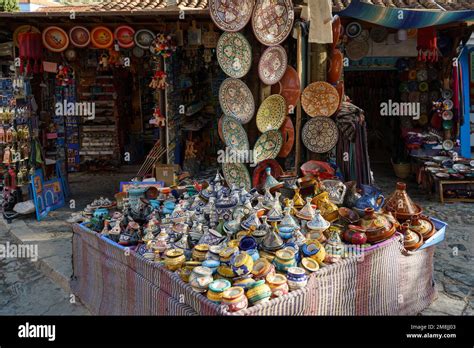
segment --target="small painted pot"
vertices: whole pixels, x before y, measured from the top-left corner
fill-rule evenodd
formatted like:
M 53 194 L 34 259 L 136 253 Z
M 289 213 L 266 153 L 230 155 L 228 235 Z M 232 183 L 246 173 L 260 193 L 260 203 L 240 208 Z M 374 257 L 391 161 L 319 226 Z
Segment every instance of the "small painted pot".
M 183 250 L 179 249 L 169 249 L 165 254 L 165 259 L 164 263 L 166 268 L 171 271 L 175 271 L 182 267 L 182 266 L 186 260 Z
M 245 251 L 255 249 L 257 248 L 257 242 L 254 237 L 249 236 L 245 236 L 240 239 L 239 245 L 239 249 Z
M 289 242 L 288 244 L 287 242 L 282 250 L 288 249 L 289 250 L 293 251 L 295 254 L 295 259 L 298 264 L 301 260 L 301 256 L 299 248 L 294 242 Z
M 212 270 L 206 267 L 200 266 L 196 266 L 193 270 L 189 278 L 189 283 L 194 291 L 202 293 L 207 291 L 209 285 L 213 280 L 212 274 Z
M 272 292 L 272 298 L 279 297 L 288 294 L 289 290 L 289 285 L 288 287 L 287 279 L 284 275 L 280 274 L 269 274 L 271 275 L 267 275 L 266 280 Z
M 215 274 L 217 270 L 217 269 L 220 265 L 220 261 L 207 259 L 208 260 L 206 260 L 202 262 L 202 266 L 207 267 L 212 270 L 212 274 Z
M 182 267 L 179 271 L 178 275 L 179 275 L 182 280 L 187 283 L 189 282 L 189 278 L 192 272 L 192 271 L 185 267 Z
M 207 253 L 209 249 L 209 245 L 205 244 L 199 244 L 195 246 L 192 252 L 192 256 L 193 260 L 200 262 L 203 262 L 206 258 Z
M 235 274 L 240 277 L 248 274 L 252 271 L 254 263 L 252 258 L 247 252 L 243 251 L 238 254 L 234 256 L 231 262 L 232 269 Z
M 230 266 L 226 265 L 221 263 L 221 264 L 217 269 L 217 274 L 226 279 L 231 279 L 235 277 L 235 274 Z
M 281 226 L 280 228 L 279 226 L 278 233 L 279 235 L 282 239 L 287 240 L 291 238 L 292 238 L 294 229 L 293 227 Z
M 222 298 L 223 292 L 231 287 L 231 282 L 225 279 L 218 279 L 210 283 L 208 287 L 207 298 L 211 301 L 217 304 L 219 304 L 222 302 Z
M 265 302 L 269 300 L 272 294 L 272 292 L 270 288 L 265 282 L 265 280 L 261 279 L 263 280 L 256 281 L 250 285 L 249 286 L 246 295 L 250 303 L 254 305 Z
M 287 275 L 288 283 L 290 291 L 294 291 L 304 287 L 307 285 L 308 279 L 308 278 L 304 269 L 299 267 L 293 267 L 289 269 L 288 270 Z
M 276 252 L 276 256 L 273 262 L 277 271 L 283 272 L 287 272 L 287 270 L 291 267 L 295 267 L 297 264 L 295 258 L 295 254 L 293 250 L 287 249 L 283 249 Z
M 267 275 L 276 273 L 275 272 L 275 266 L 269 261 L 265 258 L 261 258 L 255 262 L 253 267 L 252 274 L 254 279 L 257 280 L 265 279 Z
M 221 264 L 222 265 L 230 265 L 231 260 L 233 256 L 239 252 L 239 249 L 236 247 L 228 247 L 224 249 L 219 253 Z
M 302 252 L 305 257 L 310 257 L 314 259 L 320 264 L 322 263 L 326 256 L 326 252 L 324 247 L 319 241 L 315 240 L 308 240 L 301 248 Z
M 229 312 L 236 312 L 240 310 L 244 309 L 248 307 L 248 300 L 244 292 L 244 289 L 240 287 L 231 287 L 223 292 L 222 297 L 222 303 Z
M 315 260 L 311 258 L 307 257 L 301 260 L 301 267 L 309 274 L 319 270 L 319 263 Z
M 251 284 L 255 282 L 255 280 L 250 276 L 252 275 L 246 275 L 246 276 L 234 278 L 233 281 L 233 286 L 237 286 L 241 287 L 246 291 L 250 285 Z
M 257 249 L 251 249 L 246 251 L 252 258 L 254 262 L 258 260 L 260 257 L 259 253 Z

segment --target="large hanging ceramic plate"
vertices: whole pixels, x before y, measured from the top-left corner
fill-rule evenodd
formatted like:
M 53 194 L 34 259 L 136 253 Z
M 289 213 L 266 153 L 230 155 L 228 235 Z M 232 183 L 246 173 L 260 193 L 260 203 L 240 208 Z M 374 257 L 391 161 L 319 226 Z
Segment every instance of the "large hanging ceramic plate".
M 262 55 L 259 62 L 258 70 L 259 76 L 263 83 L 270 85 L 276 84 L 282 78 L 286 71 L 287 65 L 287 54 L 285 50 L 282 46 L 278 45 L 267 48 Z
M 293 147 L 294 143 L 295 133 L 293 123 L 290 117 L 286 116 L 283 124 L 280 129 L 280 131 L 282 135 L 283 143 L 280 151 L 277 157 L 286 158 L 291 151 Z
M 258 139 L 254 146 L 253 153 L 254 163 L 258 163 L 264 160 L 268 159 L 272 159 L 276 158 L 281 148 L 283 140 L 281 134 L 279 130 L 271 130 L 262 134 Z
M 280 128 L 284 121 L 287 113 L 286 104 L 285 99 L 280 95 L 276 94 L 270 96 L 263 101 L 259 108 L 257 113 L 256 120 L 257 127 L 259 131 L 263 133 L 272 130 L 276 130 Z
M 233 184 L 237 185 L 239 187 L 243 184 L 246 190 L 251 190 L 251 180 L 250 175 L 246 167 L 243 163 L 223 163 L 222 168 L 224 177 L 229 187 Z
M 96 48 L 105 49 L 111 47 L 113 43 L 114 39 L 114 38 L 113 34 L 111 30 L 104 26 L 98 26 L 94 28 L 93 28 L 91 32 L 91 39 L 92 43 Z
M 43 30 L 42 37 L 43 45 L 49 50 L 53 52 L 62 52 L 68 48 L 69 42 L 69 38 L 67 34 L 63 29 L 56 26 L 50 26 Z
M 18 38 L 18 34 L 28 32 L 37 33 L 41 33 L 41 32 L 37 27 L 29 25 L 23 25 L 16 28 L 13 34 L 13 40 L 16 47 L 19 47 Z
M 292 0 L 257 0 L 252 17 L 252 25 L 255 36 L 262 44 L 269 46 L 277 45 L 284 41 L 293 29 L 294 15 Z
M 240 151 L 249 151 L 249 144 L 247 134 L 246 132 L 238 120 L 230 116 L 224 116 L 222 124 L 222 129 L 223 135 L 226 145 L 235 150 Z
M 243 29 L 249 21 L 252 15 L 252 10 L 256 0 L 210 0 L 209 4 L 210 14 L 212 19 L 218 28 L 224 31 L 233 32 Z
M 271 90 L 272 94 L 279 94 L 283 96 L 286 102 L 287 107 L 295 108 L 297 104 L 301 94 L 301 90 L 300 81 L 297 71 L 291 66 L 287 66 L 286 72 L 277 84 L 272 85 Z
M 114 32 L 114 36 L 117 41 L 118 45 L 123 48 L 130 48 L 134 46 L 135 45 L 134 38 L 135 30 L 129 26 L 125 25 L 124 25 L 117 27 Z
M 246 75 L 250 69 L 252 61 L 252 52 L 250 44 L 242 34 L 238 33 L 231 33 L 225 32 L 219 38 L 216 49 L 218 62 L 222 70 L 231 77 L 240 78 Z
M 151 44 L 155 38 L 155 34 L 151 31 L 146 29 L 143 29 L 136 31 L 134 36 L 134 40 L 137 46 L 143 49 L 148 50 Z
M 221 85 L 219 91 L 219 99 L 220 105 L 224 113 L 237 119 L 240 123 L 245 124 L 251 120 L 255 111 L 255 105 L 252 93 L 246 84 L 241 80 L 233 78 L 226 78 Z
M 69 30 L 69 38 L 72 45 L 79 48 L 83 48 L 88 46 L 91 40 L 91 36 L 89 30 L 86 28 L 82 26 L 75 26 Z
M 355 61 L 361 60 L 363 58 L 368 54 L 369 50 L 369 43 L 366 41 L 360 41 L 352 40 L 347 44 L 346 49 L 346 54 L 349 59 Z
M 328 117 L 334 114 L 339 105 L 339 95 L 336 88 L 326 82 L 319 81 L 309 84 L 304 90 L 301 97 L 301 103 L 304 110 L 310 117 L 320 116 L 324 116 Z
M 337 143 L 338 139 L 338 129 L 335 123 L 332 119 L 325 117 L 314 117 L 307 122 L 303 128 L 302 133 L 302 139 L 305 146 L 311 151 L 315 153 L 325 153 L 329 151 L 335 147 Z

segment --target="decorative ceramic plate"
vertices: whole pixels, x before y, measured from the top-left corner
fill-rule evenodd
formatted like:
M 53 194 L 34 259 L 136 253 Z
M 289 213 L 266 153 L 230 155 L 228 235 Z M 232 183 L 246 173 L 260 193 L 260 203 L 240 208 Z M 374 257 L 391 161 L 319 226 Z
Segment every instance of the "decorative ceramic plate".
M 124 25 L 117 27 L 114 32 L 114 36 L 117 41 L 118 45 L 123 48 L 130 48 L 134 46 L 135 45 L 134 38 L 135 30 L 129 26 L 125 25 Z
M 366 56 L 368 54 L 369 50 L 369 43 L 366 41 L 359 41 L 353 40 L 347 44 L 346 49 L 346 54 L 348 58 L 354 61 L 356 61 L 360 60 Z
M 134 36 L 134 40 L 137 46 L 143 49 L 144 49 L 148 50 L 151 44 L 155 38 L 155 34 L 151 31 L 146 29 L 142 29 L 137 31 L 136 31 Z
M 388 30 L 384 27 L 375 27 L 370 30 L 370 36 L 374 42 L 378 43 L 382 43 L 387 38 L 388 34 Z
M 260 188 L 264 185 L 267 176 L 266 173 L 266 168 L 269 167 L 271 168 L 271 174 L 274 178 L 278 179 L 284 173 L 282 168 L 276 160 L 272 159 L 268 159 L 260 162 L 256 167 L 253 172 L 252 181 L 253 187 Z
M 444 99 L 451 99 L 453 95 L 453 91 L 449 89 L 444 89 L 441 94 Z
M 255 36 L 262 44 L 269 46 L 277 45 L 284 41 L 293 29 L 294 13 L 293 4 L 291 0 L 257 0 L 252 17 L 252 25 Z
M 287 54 L 285 50 L 282 46 L 278 45 L 276 46 L 268 47 L 264 52 L 261 57 L 259 63 L 258 70 L 259 76 L 263 83 L 270 85 L 276 84 L 282 78 L 286 71 L 287 65 Z
M 285 158 L 290 153 L 292 149 L 294 144 L 295 132 L 293 124 L 291 118 L 287 115 L 283 124 L 280 128 L 280 131 L 282 135 L 283 142 L 282 147 L 279 153 L 278 152 L 278 157 Z
M 357 22 L 350 22 L 346 27 L 346 33 L 349 38 L 354 38 L 358 36 L 359 36 L 362 31 L 362 26 Z
M 145 50 L 143 48 L 136 46 L 132 49 L 132 53 L 136 58 L 140 58 L 144 56 L 145 52 Z
M 113 34 L 111 30 L 104 26 L 98 26 L 94 28 L 93 28 L 91 32 L 91 40 L 93 45 L 98 48 L 105 49 L 111 47 L 113 43 L 114 39 L 114 38 Z
M 370 38 L 370 34 L 369 30 L 365 29 L 363 29 L 359 35 L 352 40 L 359 41 L 363 41 L 368 42 L 369 38 Z
M 428 71 L 424 69 L 422 69 L 417 71 L 417 80 L 420 82 L 428 80 Z
M 451 99 L 447 99 L 443 101 L 443 106 L 444 110 L 450 110 L 452 109 L 454 105 L 452 100 Z
M 69 38 L 67 34 L 63 29 L 56 26 L 50 26 L 43 30 L 42 37 L 43 45 L 49 50 L 53 52 L 62 52 L 68 48 L 69 42 Z
M 91 36 L 89 30 L 86 28 L 82 26 L 75 26 L 69 30 L 69 38 L 72 45 L 79 48 L 83 48 L 88 46 L 91 40 Z
M 285 73 L 278 83 L 272 85 L 271 90 L 271 94 L 278 94 L 282 95 L 285 99 L 287 107 L 295 108 L 297 104 L 301 94 L 301 90 L 300 81 L 297 71 L 293 67 L 288 65 Z
M 447 110 L 443 111 L 442 115 L 442 119 L 445 120 L 452 120 L 454 115 L 452 114 L 454 113 L 450 110 Z
M 301 97 L 301 103 L 304 110 L 310 117 L 321 116 L 331 116 L 337 110 L 339 103 L 339 95 L 335 87 L 326 82 L 319 81 L 309 84 L 304 90 Z
M 287 112 L 285 99 L 281 95 L 275 94 L 276 95 L 271 95 L 263 101 L 259 108 L 257 113 L 256 120 L 257 127 L 259 131 L 263 133 L 272 130 L 278 130 L 284 122 Z
M 226 145 L 235 150 L 240 151 L 249 151 L 249 144 L 247 134 L 239 121 L 234 118 L 230 116 L 224 116 L 222 124 L 222 129 L 223 135 Z
M 242 34 L 238 33 L 231 33 L 225 32 L 219 38 L 216 49 L 218 62 L 222 70 L 228 75 L 235 78 L 240 78 L 246 75 L 250 69 L 252 61 L 252 52 L 250 44 Z
M 255 105 L 253 96 L 247 85 L 241 80 L 233 78 L 226 78 L 221 85 L 219 91 L 219 102 L 224 114 L 236 118 L 240 123 L 245 124 L 251 120 L 255 112 Z
M 453 149 L 454 147 L 454 142 L 452 140 L 448 139 L 443 141 L 442 146 L 445 151 L 449 151 Z
M 225 116 L 226 115 L 224 115 L 220 117 L 218 123 L 218 134 L 222 142 L 225 143 L 225 140 L 223 134 L 222 126 L 223 120 Z
M 248 171 L 246 167 L 243 163 L 223 163 L 222 168 L 224 177 L 229 187 L 233 184 L 237 185 L 239 188 L 243 184 L 246 190 L 251 190 L 251 179 Z
M 217 27 L 224 31 L 233 32 L 239 31 L 244 28 L 251 18 L 255 0 L 211 0 L 209 3 L 210 15 Z
M 276 158 L 281 148 L 282 144 L 282 138 L 281 133 L 277 130 L 271 130 L 262 134 L 258 139 L 254 146 L 253 153 L 254 163 L 258 163 L 264 160 L 268 159 L 272 159 Z
M 317 153 L 325 153 L 329 151 L 336 146 L 338 139 L 338 129 L 335 123 L 332 119 L 325 117 L 315 117 L 307 122 L 303 128 L 302 133 L 302 139 L 305 146 L 311 151 Z
M 19 47 L 18 40 L 18 34 L 27 32 L 40 33 L 42 32 L 37 28 L 37 27 L 29 25 L 23 25 L 16 28 L 13 34 L 13 40 L 16 47 Z

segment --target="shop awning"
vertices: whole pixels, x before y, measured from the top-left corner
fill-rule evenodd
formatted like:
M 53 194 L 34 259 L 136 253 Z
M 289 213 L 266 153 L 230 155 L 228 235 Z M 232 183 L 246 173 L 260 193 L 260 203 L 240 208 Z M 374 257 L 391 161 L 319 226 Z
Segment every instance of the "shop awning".
M 359 0 L 352 0 L 348 7 L 338 13 L 340 16 L 349 17 L 391 28 L 399 29 L 421 28 L 436 25 L 442 25 L 454 22 L 474 20 L 474 10 L 447 11 L 443 9 L 414 9 L 387 7 L 366 3 Z

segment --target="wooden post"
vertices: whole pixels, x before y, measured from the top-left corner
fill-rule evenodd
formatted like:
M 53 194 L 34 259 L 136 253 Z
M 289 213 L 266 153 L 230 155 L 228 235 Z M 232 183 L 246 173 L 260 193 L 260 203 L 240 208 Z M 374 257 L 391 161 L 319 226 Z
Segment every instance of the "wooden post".
M 301 102 L 299 99 L 296 108 L 295 143 L 295 174 L 298 176 L 301 153 L 301 143 L 300 139 L 301 133 L 301 119 L 302 113 L 301 106 Z M 300 26 L 296 26 L 297 36 L 297 58 L 296 65 L 297 71 L 300 81 L 301 91 L 304 87 L 302 79 L 303 70 L 302 51 L 302 31 Z

